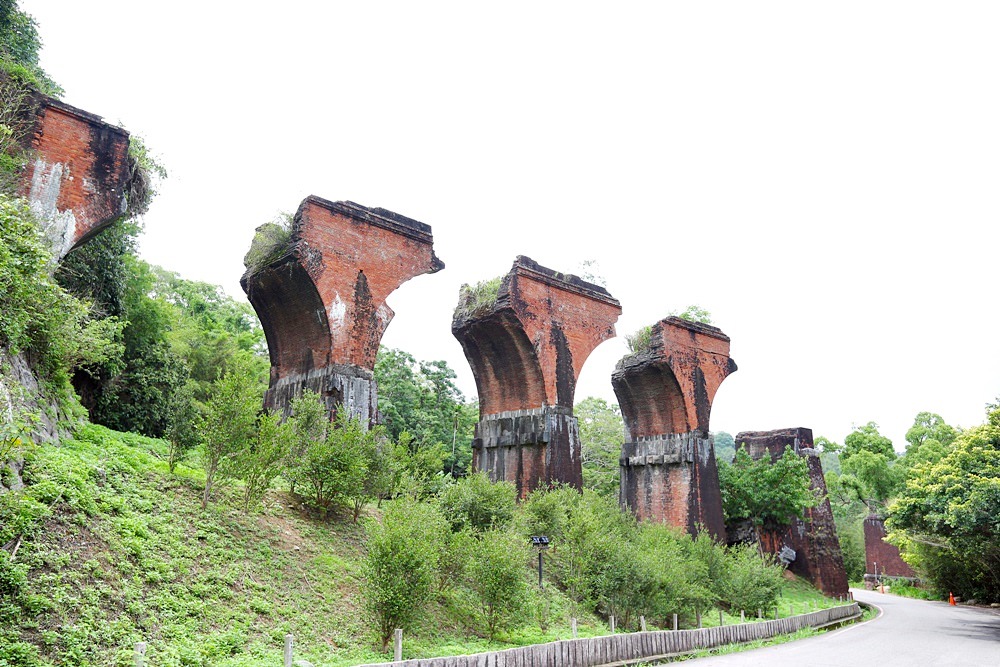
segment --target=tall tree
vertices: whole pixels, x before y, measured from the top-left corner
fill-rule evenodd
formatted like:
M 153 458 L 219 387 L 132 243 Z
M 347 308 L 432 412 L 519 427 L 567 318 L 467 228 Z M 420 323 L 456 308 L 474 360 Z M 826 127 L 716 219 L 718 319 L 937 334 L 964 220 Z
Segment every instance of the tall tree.
M 391 348 L 380 348 L 374 370 L 379 394 L 379 409 L 390 438 L 399 442 L 404 432 L 409 434 L 408 445 L 411 455 L 432 456 L 440 455 L 442 472 L 459 476 L 466 474 L 471 462 L 471 442 L 475 425 L 478 420 L 478 407 L 473 403 L 469 403 L 454 382 L 457 374 L 443 361 L 427 361 L 419 362 L 407 352 Z
M 930 578 L 939 592 L 953 591 L 971 597 L 1000 602 L 1000 497 L 1000 405 L 989 406 L 986 423 L 963 432 L 957 436 L 950 451 L 936 462 L 926 462 L 915 466 L 892 506 L 888 523 L 894 540 L 901 544 L 907 559 Z
M 601 494 L 617 498 L 619 492 L 620 468 L 619 464 L 624 436 L 624 426 L 619 406 L 610 404 L 602 398 L 588 397 L 575 405 L 574 413 L 578 421 L 581 444 L 581 453 L 584 487 L 593 489 Z
M 863 426 L 855 428 L 844 440 L 844 449 L 840 456 L 843 472 L 840 481 L 844 488 L 853 494 L 867 506 L 870 512 L 884 515 L 886 503 L 899 487 L 903 479 L 903 468 L 894 465 L 896 455 L 891 440 L 879 433 L 877 423 L 869 422 Z

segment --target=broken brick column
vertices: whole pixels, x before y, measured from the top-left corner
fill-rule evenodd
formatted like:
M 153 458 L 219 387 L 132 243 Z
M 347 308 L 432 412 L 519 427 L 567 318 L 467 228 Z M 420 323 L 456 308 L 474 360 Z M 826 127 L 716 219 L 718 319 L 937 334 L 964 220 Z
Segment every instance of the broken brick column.
M 760 534 L 761 546 L 767 552 L 778 555 L 785 546 L 796 553 L 788 565 L 789 570 L 812 583 L 825 594 L 831 596 L 846 596 L 848 592 L 848 580 L 818 451 L 814 449 L 812 431 L 807 428 L 789 428 L 769 431 L 739 433 L 735 440 L 737 448 L 744 447 L 751 458 L 758 459 L 768 456 L 773 462 L 781 457 L 788 447 L 807 460 L 810 487 L 816 496 L 823 499 L 819 504 L 806 510 L 804 519 L 796 518 L 786 530 L 762 530 Z
M 662 522 L 682 528 L 694 535 L 701 525 L 718 540 L 725 541 L 725 530 L 714 448 L 709 432 L 709 420 L 712 401 L 723 380 L 738 368 L 729 356 L 730 340 L 719 328 L 674 317 L 669 317 L 651 326 L 649 347 L 621 359 L 612 375 L 612 384 L 622 412 L 626 433 L 620 461 L 620 502 L 639 518 Z
M 895 577 L 911 579 L 915 579 L 919 576 L 903 559 L 897 547 L 889 542 L 885 541 L 886 531 L 883 518 L 876 514 L 869 514 L 863 522 L 865 544 L 866 562 L 864 580 L 866 588 L 870 589 L 874 587 L 881 577 Z
M 473 443 L 473 468 L 489 472 L 491 479 L 515 482 L 521 498 L 537 487 L 558 481 L 582 489 L 581 443 L 573 409 L 576 380 L 592 349 L 615 334 L 614 324 L 621 313 L 621 305 L 604 288 L 541 266 L 527 257 L 519 256 L 508 274 L 492 286 L 494 290 L 464 290 L 452 322 L 452 332 L 459 341 L 472 368 L 479 394 L 480 416 Z
M 122 216 L 126 210 L 126 196 L 133 177 L 128 155 L 129 135 L 124 129 L 106 123 L 98 116 L 76 108 L 52 98 L 28 91 L 24 94 L 23 113 L 34 116 L 26 148 L 32 152 L 32 160 L 28 163 L 21 181 L 20 194 L 26 197 L 38 218 L 57 262 Z
M 308 389 L 321 396 L 330 412 L 344 406 L 365 424 L 377 422 L 377 392 L 373 373 L 376 356 L 384 332 L 394 314 L 385 302 L 387 297 L 404 282 L 417 275 L 435 272 L 445 267 L 433 252 L 433 240 L 430 226 L 381 208 L 369 208 L 347 201 L 333 202 L 311 195 L 301 202 L 292 222 L 290 237 L 286 245 L 272 252 L 272 259 L 263 267 L 249 267 L 240 282 L 259 317 L 266 336 L 271 363 L 270 383 L 264 401 L 265 408 L 287 411 L 290 401 Z

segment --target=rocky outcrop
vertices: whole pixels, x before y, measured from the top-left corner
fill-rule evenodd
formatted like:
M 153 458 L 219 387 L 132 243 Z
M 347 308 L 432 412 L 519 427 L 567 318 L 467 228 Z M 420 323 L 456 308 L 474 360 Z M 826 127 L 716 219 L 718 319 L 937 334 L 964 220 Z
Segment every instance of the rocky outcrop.
M 372 372 L 382 336 L 394 314 L 385 302 L 390 293 L 412 277 L 441 270 L 445 266 L 434 254 L 431 227 L 382 208 L 369 208 L 347 201 L 333 202 L 312 195 L 301 202 L 291 224 L 287 241 L 267 254 L 261 266 L 250 266 L 240 281 L 260 320 L 268 343 L 271 365 L 270 384 L 263 403 L 267 409 L 287 410 L 291 399 L 308 389 L 321 396 L 331 412 L 341 406 L 367 424 L 377 422 L 377 390 Z
M 729 355 L 730 340 L 719 328 L 669 316 L 650 327 L 648 347 L 621 359 L 612 375 L 612 384 L 621 408 L 626 430 L 620 463 L 621 475 L 620 502 L 639 518 L 668 523 L 695 534 L 701 526 L 719 540 L 726 539 L 714 447 L 708 430 L 712 402 L 723 380 L 738 368 Z
M 848 580 L 818 450 L 814 449 L 812 431 L 807 428 L 789 428 L 780 430 L 738 433 L 735 440 L 737 448 L 743 447 L 754 460 L 769 457 L 773 461 L 781 457 L 788 447 L 807 460 L 811 490 L 821 501 L 815 506 L 806 510 L 804 518 L 795 518 L 788 528 L 777 530 L 762 529 L 759 535 L 762 547 L 766 552 L 778 555 L 784 552 L 789 570 L 811 582 L 827 596 L 846 596 L 848 592 Z
M 614 324 L 620 315 L 622 306 L 602 287 L 541 266 L 529 258 L 519 256 L 507 274 L 485 295 L 465 290 L 453 317 L 452 332 L 461 344 L 472 369 L 478 388 L 480 415 L 473 444 L 473 467 L 488 472 L 492 479 L 513 481 L 522 497 L 538 486 L 560 482 L 582 489 L 581 445 L 573 407 L 576 382 L 585 360 L 600 343 L 615 336 Z

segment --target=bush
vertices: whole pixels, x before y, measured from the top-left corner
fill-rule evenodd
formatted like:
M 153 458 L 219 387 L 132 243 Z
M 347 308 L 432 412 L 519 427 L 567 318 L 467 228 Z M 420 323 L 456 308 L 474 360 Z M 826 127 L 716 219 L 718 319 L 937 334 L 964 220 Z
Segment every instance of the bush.
M 362 587 L 365 606 L 375 625 L 377 637 L 384 651 L 395 628 L 408 629 L 416 619 L 431 596 L 442 549 L 442 536 L 447 533 L 447 522 L 435 506 L 401 499 L 387 503 L 382 523 L 372 520 L 366 526 L 368 551 L 362 567 L 364 576 Z
M 512 483 L 504 481 L 492 482 L 484 472 L 478 472 L 460 480 L 445 489 L 441 494 L 439 500 L 442 509 L 451 524 L 453 530 L 459 531 L 465 528 L 481 532 L 493 528 L 501 528 L 507 526 L 513 517 L 516 506 L 516 488 Z
M 526 599 L 526 564 L 529 555 L 525 540 L 515 534 L 502 530 L 491 529 L 481 534 L 473 550 L 473 559 L 468 569 L 470 586 L 479 599 L 481 615 L 490 639 L 494 638 L 498 629 L 506 629 L 518 618 Z
M 630 355 L 638 354 L 649 350 L 652 345 L 652 326 L 647 326 L 638 330 L 632 334 L 626 334 L 625 339 Z
M 783 568 L 775 562 L 771 555 L 761 556 L 754 545 L 739 545 L 729 549 L 726 553 L 723 578 L 721 582 L 720 593 L 721 602 L 734 612 L 740 610 L 748 612 L 772 608 L 775 604 L 783 581 Z
M 456 310 L 463 310 L 472 315 L 478 315 L 483 314 L 493 307 L 499 296 L 499 292 L 502 282 L 502 277 L 497 277 L 492 279 L 481 281 L 473 285 L 463 284 L 460 289 L 459 304 Z

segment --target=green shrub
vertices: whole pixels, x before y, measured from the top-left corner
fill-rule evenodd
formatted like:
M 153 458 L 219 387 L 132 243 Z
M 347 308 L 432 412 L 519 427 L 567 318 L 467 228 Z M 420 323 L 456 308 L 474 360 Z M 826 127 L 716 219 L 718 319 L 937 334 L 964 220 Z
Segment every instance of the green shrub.
M 497 301 L 503 277 L 497 277 L 492 279 L 481 281 L 473 285 L 463 284 L 460 289 L 459 302 L 458 308 L 472 315 L 480 315 L 489 311 Z
M 439 498 L 441 508 L 451 524 L 453 530 L 459 531 L 465 528 L 480 532 L 493 528 L 507 527 L 514 515 L 517 495 L 516 488 L 512 483 L 504 481 L 492 482 L 484 472 L 478 472 L 461 479 L 444 489 Z
M 438 509 L 431 504 L 411 502 L 405 498 L 387 503 L 382 523 L 372 520 L 366 526 L 368 551 L 362 567 L 363 573 L 362 592 L 366 609 L 374 622 L 377 638 L 384 651 L 395 628 L 408 629 L 420 614 L 431 596 L 442 549 L 442 537 L 447 531 L 447 523 Z
M 783 567 L 777 564 L 769 554 L 762 557 L 754 545 L 739 545 L 726 550 L 725 571 L 720 588 L 721 601 L 732 612 L 770 609 L 774 606 L 783 582 Z
M 244 257 L 244 264 L 249 272 L 256 273 L 280 258 L 288 252 L 291 239 L 291 216 L 287 214 L 282 214 L 273 221 L 262 225 L 257 228 L 249 250 Z
M 648 351 L 652 345 L 652 326 L 646 326 L 638 330 L 632 334 L 626 334 L 625 339 L 630 355 L 637 354 Z
M 473 551 L 473 557 L 468 569 L 469 585 L 478 597 L 482 619 L 487 629 L 489 638 L 494 639 L 497 629 L 505 629 L 521 618 L 526 597 L 526 563 L 528 559 L 528 549 L 524 539 L 508 531 L 492 529 L 481 534 Z

